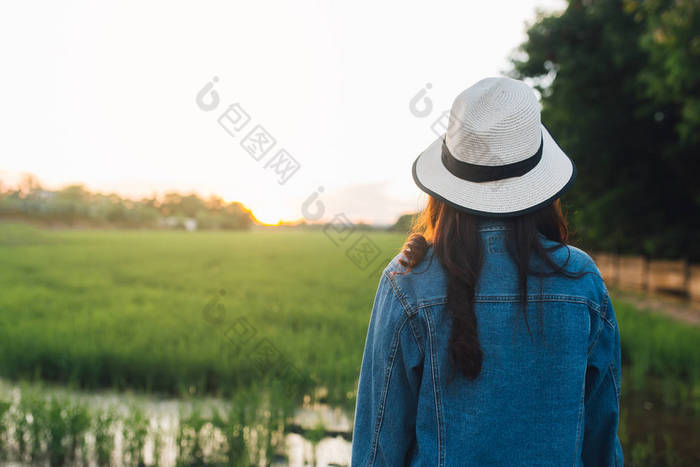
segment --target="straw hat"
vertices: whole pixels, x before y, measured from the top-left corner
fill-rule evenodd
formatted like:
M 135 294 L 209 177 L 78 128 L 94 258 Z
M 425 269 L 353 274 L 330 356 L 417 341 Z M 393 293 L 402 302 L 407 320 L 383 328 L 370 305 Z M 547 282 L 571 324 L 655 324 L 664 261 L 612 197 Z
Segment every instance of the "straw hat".
M 576 171 L 574 164 L 561 149 L 540 121 L 539 103 L 533 90 L 524 82 L 504 77 L 482 79 L 458 95 L 451 108 L 447 131 L 418 156 L 413 165 L 413 179 L 420 189 L 458 209 L 475 214 L 496 217 L 516 216 L 544 207 L 562 195 L 574 182 Z

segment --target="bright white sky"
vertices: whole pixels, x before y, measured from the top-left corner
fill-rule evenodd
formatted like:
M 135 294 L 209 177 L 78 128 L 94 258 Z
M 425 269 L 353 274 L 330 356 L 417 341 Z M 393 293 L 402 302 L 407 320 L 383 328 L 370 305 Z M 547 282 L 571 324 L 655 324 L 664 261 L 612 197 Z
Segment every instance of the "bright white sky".
M 483 77 L 501 74 L 509 69 L 508 57 L 525 37 L 525 23 L 534 20 L 536 7 L 547 11 L 563 9 L 565 0 L 411 1 L 318 1 L 180 2 L 170 1 L 60 2 L 3 2 L 0 7 L 0 176 L 4 186 L 15 184 L 23 173 L 35 173 L 45 187 L 56 188 L 71 183 L 82 183 L 91 189 L 134 197 L 173 190 L 221 195 L 224 199 L 241 201 L 266 223 L 301 218 L 301 204 L 322 185 L 326 219 L 342 212 L 353 220 L 389 223 L 401 213 L 418 210 L 426 199 L 411 181 L 412 160 L 435 138 L 430 128 L 459 92 Z M 269 155 L 257 163 L 239 144 L 255 124 L 262 124 L 278 142 Z M 283 146 L 302 166 L 283 186 L 264 164 Z M 242 134 L 231 137 L 216 121 L 236 101 L 252 117 Z M 220 79 L 214 88 L 222 100 L 217 109 L 206 113 L 196 105 L 195 94 L 216 75 Z M 409 112 L 409 102 L 428 82 L 432 85 L 427 95 L 434 107 L 427 117 L 418 117 Z

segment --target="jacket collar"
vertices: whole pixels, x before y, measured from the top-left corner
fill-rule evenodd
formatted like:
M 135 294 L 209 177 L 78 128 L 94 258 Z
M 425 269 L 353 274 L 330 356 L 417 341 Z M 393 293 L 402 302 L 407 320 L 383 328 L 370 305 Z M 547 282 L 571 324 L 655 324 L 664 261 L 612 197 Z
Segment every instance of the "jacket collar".
M 484 217 L 479 219 L 479 231 L 488 231 L 509 230 L 510 226 L 503 219 L 497 218 Z

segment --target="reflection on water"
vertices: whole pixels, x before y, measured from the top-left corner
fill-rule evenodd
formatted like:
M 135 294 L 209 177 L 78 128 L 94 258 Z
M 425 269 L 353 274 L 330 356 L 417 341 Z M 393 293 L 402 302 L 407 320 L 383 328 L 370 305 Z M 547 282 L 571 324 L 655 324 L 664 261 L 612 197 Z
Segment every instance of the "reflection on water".
M 61 387 L 20 386 L 0 379 L 0 401 L 8 402 L 10 406 L 5 415 L 6 431 L 13 435 L 5 436 L 0 451 L 9 454 L 0 458 L 5 461 L 2 465 L 48 464 L 51 458 L 47 452 L 53 432 L 68 431 L 62 439 L 63 446 L 70 437 L 70 421 L 57 426 L 56 417 L 69 419 L 72 409 L 79 406 L 92 413 L 114 413 L 114 420 L 109 429 L 113 442 L 108 458 L 112 466 L 133 465 L 130 453 L 135 447 L 143 454 L 141 461 L 147 465 L 174 466 L 187 455 L 189 462 L 227 462 L 220 454 L 233 452 L 235 438 L 217 423 L 219 414 L 234 413 L 232 403 L 224 399 L 209 397 L 194 400 L 166 399 L 129 393 L 72 391 Z M 246 443 L 251 463 L 256 465 L 323 466 L 350 466 L 351 446 L 351 418 L 340 409 L 317 403 L 297 408 L 292 416 L 282 425 L 268 429 L 259 422 L 252 426 L 242 427 L 239 439 Z M 99 452 L 104 447 L 94 421 L 84 433 L 85 442 L 75 459 L 61 458 L 63 462 L 78 464 L 98 465 Z M 32 435 L 33 425 L 32 403 L 44 413 L 42 420 L 49 425 L 41 442 L 36 447 Z M 61 400 L 63 404 L 51 419 L 51 400 Z M 143 423 L 134 422 L 134 412 L 143 414 Z M 41 457 L 33 458 L 32 448 L 42 451 Z M 135 441 L 132 432 L 142 433 L 141 442 Z M 265 437 L 273 442 L 266 449 Z M 31 398 L 44 400 L 40 406 Z
M 664 393 L 658 389 L 648 388 L 644 391 L 630 390 L 622 399 L 620 438 L 623 444 L 626 465 L 635 466 L 695 466 L 700 465 L 700 448 L 698 448 L 698 435 L 700 431 L 700 419 L 697 415 L 697 396 L 691 393 L 679 398 L 676 393 L 669 399 L 669 392 Z
M 222 464 L 232 465 L 349 466 L 351 459 L 351 417 L 342 410 L 319 403 L 293 408 L 282 417 L 275 418 L 273 408 L 257 395 L 232 398 L 234 402 L 220 398 L 167 399 L 129 393 L 72 391 L 66 388 L 14 384 L 0 379 L 0 465 L 160 465 L 164 466 Z M 697 394 L 693 388 L 663 383 L 665 392 L 648 382 L 643 391 L 629 389 L 623 396 L 620 436 L 623 443 L 626 465 L 636 466 L 669 465 L 700 465 L 700 452 L 697 448 L 697 435 L 700 431 L 700 419 L 697 415 Z M 231 459 L 247 459 L 240 464 L 228 463 Z

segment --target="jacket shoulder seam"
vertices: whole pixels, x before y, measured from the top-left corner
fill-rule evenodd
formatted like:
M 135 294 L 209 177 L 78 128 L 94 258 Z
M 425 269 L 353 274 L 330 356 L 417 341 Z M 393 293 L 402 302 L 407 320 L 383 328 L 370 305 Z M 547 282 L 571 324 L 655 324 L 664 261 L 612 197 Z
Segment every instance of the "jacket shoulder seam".
M 402 290 L 396 282 L 392 276 L 392 275 L 385 271 L 383 275 L 389 282 L 396 297 L 400 302 L 402 306 L 402 309 L 406 315 L 411 316 L 417 312 L 408 302 L 405 295 Z
M 604 297 L 603 295 L 603 301 L 600 312 L 601 318 L 603 318 L 610 326 L 614 330 L 615 326 L 610 319 L 608 315 L 608 309 L 609 293 L 605 287 Z
M 416 328 L 416 324 L 414 319 L 418 313 L 417 309 L 411 306 L 402 290 L 390 274 L 384 273 L 391 286 L 394 294 L 401 304 L 403 313 L 409 321 L 410 328 L 419 350 L 424 357 L 425 354 L 424 347 L 419 336 L 418 330 Z

